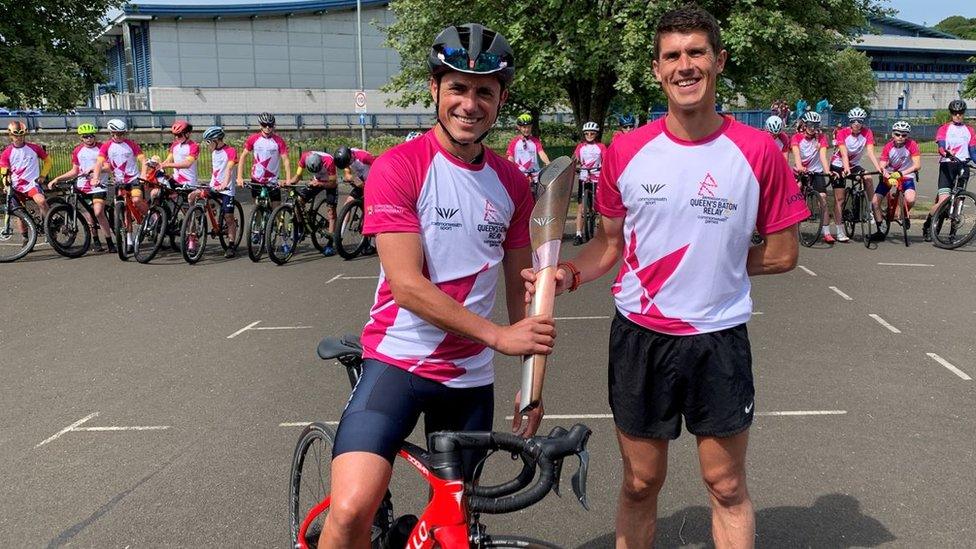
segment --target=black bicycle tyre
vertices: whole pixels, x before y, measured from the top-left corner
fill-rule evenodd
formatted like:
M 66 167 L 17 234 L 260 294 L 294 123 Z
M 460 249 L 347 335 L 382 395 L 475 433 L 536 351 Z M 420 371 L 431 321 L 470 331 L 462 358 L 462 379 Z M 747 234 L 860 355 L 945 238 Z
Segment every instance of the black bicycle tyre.
M 859 202 L 859 218 L 858 225 L 859 225 L 863 243 L 866 248 L 870 248 L 871 241 L 870 220 L 873 219 L 873 213 L 870 201 L 866 195 L 867 194 L 861 194 Z
M 899 193 L 899 208 L 901 215 L 901 225 L 903 236 L 903 242 L 906 247 L 910 246 L 909 234 L 910 222 L 906 199 L 903 193 Z
M 824 220 L 824 213 L 820 201 L 819 193 L 811 189 L 806 189 L 804 192 L 806 205 L 811 214 L 807 219 L 801 220 L 799 225 L 800 243 L 806 247 L 812 247 L 820 238 Z
M 207 221 L 204 208 L 202 203 L 198 203 L 188 210 L 181 230 L 181 253 L 184 259 L 187 263 L 192 265 L 198 262 L 202 258 L 207 242 Z M 189 249 L 190 235 L 192 230 L 196 233 L 197 243 L 196 250 L 192 254 Z
M 325 200 L 321 200 L 311 213 L 311 219 L 308 224 L 311 234 L 311 240 L 313 245 L 319 252 L 323 251 L 325 247 L 333 243 L 333 237 L 328 226 L 328 216 L 319 210 L 328 210 L 329 205 Z
M 45 226 L 44 231 L 52 248 L 59 254 L 68 258 L 77 258 L 83 256 L 90 249 L 92 237 L 91 229 L 81 212 L 76 212 L 74 207 L 67 203 L 62 202 L 49 209 L 48 214 L 45 218 Z M 70 242 L 64 243 L 58 237 L 59 233 L 64 235 L 66 230 L 73 231 Z M 68 229 L 73 220 L 74 229 Z M 82 239 L 78 245 L 78 237 Z M 57 222 L 60 217 L 61 221 Z
M 963 237 L 958 237 L 956 233 L 958 227 L 953 227 L 955 221 L 949 218 L 948 212 L 951 205 L 958 201 L 969 201 L 970 205 L 961 204 L 961 208 L 976 211 L 976 195 L 967 191 L 963 191 L 951 196 L 941 204 L 934 214 L 931 231 L 934 246 L 944 249 L 956 249 L 969 243 L 976 235 L 976 222 Z M 947 222 L 949 226 L 949 231 L 946 235 L 942 232 Z
M 232 201 L 233 213 L 237 223 L 237 232 L 233 244 L 234 249 L 237 249 L 242 238 L 244 222 L 244 218 L 243 209 L 240 203 L 234 198 Z M 220 203 L 218 200 L 215 205 L 215 210 L 219 216 L 218 236 L 222 249 L 226 251 L 228 247 L 226 235 L 226 219 L 220 208 Z
M 479 547 L 500 548 L 539 549 L 560 549 L 560 546 L 539 540 L 527 537 L 502 534 L 500 535 L 486 535 L 481 538 Z
M 846 192 L 842 208 L 843 225 L 845 233 L 848 238 L 853 238 L 855 235 L 858 211 L 859 201 L 859 196 L 856 196 L 854 192 Z
M 361 233 L 364 213 L 363 208 L 363 202 L 360 200 L 354 200 L 344 205 L 337 218 L 333 234 L 333 242 L 337 253 L 346 260 L 350 260 L 359 256 L 368 244 L 368 239 Z M 359 224 L 358 230 L 359 240 L 353 245 L 354 241 L 347 237 L 343 236 L 344 228 L 347 224 L 346 217 L 353 218 L 352 224 Z M 358 218 L 354 217 L 358 214 Z
M 294 254 L 299 242 L 297 221 L 294 208 L 291 204 L 286 203 L 278 206 L 272 213 L 267 224 L 265 239 L 269 258 L 277 265 L 282 265 L 288 262 Z M 288 251 L 278 250 L 276 244 L 276 237 L 283 237 L 287 236 L 292 241 Z M 287 222 L 284 217 L 287 213 L 291 217 Z M 278 221 L 279 216 L 283 219 Z
M 160 206 L 152 206 L 144 218 L 134 246 L 134 256 L 138 263 L 147 264 L 156 256 L 160 249 L 166 236 L 168 220 L 166 209 Z
M 595 236 L 596 215 L 593 209 L 593 193 L 591 189 L 584 189 L 584 202 L 586 209 L 583 218 L 584 240 L 588 241 Z
M 127 210 L 124 201 L 117 201 L 114 208 L 115 228 L 114 226 L 116 245 L 116 249 L 119 259 L 123 261 L 128 261 L 129 255 L 127 247 L 128 245 L 127 233 L 125 227 L 125 221 Z
M 247 246 L 248 248 L 248 257 L 254 262 L 259 262 L 265 252 L 265 235 L 267 222 L 269 211 L 266 207 L 256 206 L 252 209 L 249 225 Z M 254 241 L 257 236 L 257 242 Z
M 289 519 L 292 547 L 297 547 L 298 535 L 302 523 L 307 512 L 324 498 L 326 494 L 321 494 L 317 501 L 308 502 L 307 508 L 303 508 L 302 495 L 303 468 L 309 451 L 316 441 L 322 441 L 325 447 L 314 455 L 318 458 L 319 477 L 311 484 L 313 491 L 317 484 L 326 492 L 327 488 L 322 480 L 322 458 L 328 461 L 327 466 L 331 467 L 331 459 L 335 438 L 335 433 L 331 426 L 320 423 L 312 423 L 303 430 L 294 451 L 289 480 Z
M 37 228 L 36 224 L 30 215 L 22 209 L 18 209 L 9 213 L 10 219 L 8 219 L 9 227 L 0 227 L 0 250 L 6 248 L 3 241 L 22 238 L 22 234 L 15 230 L 13 217 L 18 219 L 27 227 L 27 236 L 26 241 L 19 250 L 9 255 L 0 252 L 0 263 L 6 263 L 15 261 L 27 255 L 32 250 L 36 243 L 37 239 Z M 4 207 L 0 211 L 5 211 Z
M 174 207 L 173 211 L 169 213 L 169 220 L 167 230 L 170 248 L 174 251 L 181 252 L 182 248 L 182 242 L 180 241 L 182 228 L 187 208 L 181 206 L 173 201 L 168 202 Z

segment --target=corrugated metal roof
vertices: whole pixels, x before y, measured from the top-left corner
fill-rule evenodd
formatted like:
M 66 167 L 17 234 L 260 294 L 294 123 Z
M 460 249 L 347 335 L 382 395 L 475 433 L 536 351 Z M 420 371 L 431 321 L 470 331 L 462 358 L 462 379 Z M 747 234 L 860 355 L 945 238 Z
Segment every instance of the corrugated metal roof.
M 885 16 L 873 16 L 868 17 L 869 21 L 876 25 L 888 25 L 916 33 L 917 36 L 922 37 L 939 38 L 956 39 L 956 36 L 931 27 L 928 27 L 904 20 Z
M 976 40 L 970 40 L 906 36 L 890 35 L 875 35 L 867 34 L 859 37 L 854 41 L 853 48 L 861 50 L 902 50 L 940 52 L 972 55 L 976 55 Z

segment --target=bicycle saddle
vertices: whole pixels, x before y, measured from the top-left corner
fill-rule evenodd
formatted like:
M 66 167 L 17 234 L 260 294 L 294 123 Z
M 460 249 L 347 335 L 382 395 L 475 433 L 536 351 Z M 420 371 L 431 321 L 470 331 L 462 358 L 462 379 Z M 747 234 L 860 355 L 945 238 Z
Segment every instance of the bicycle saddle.
M 324 338 L 319 344 L 317 348 L 317 353 L 319 357 L 326 360 L 352 354 L 362 354 L 362 348 L 359 335 L 353 334 L 348 334 L 340 338 L 331 336 Z

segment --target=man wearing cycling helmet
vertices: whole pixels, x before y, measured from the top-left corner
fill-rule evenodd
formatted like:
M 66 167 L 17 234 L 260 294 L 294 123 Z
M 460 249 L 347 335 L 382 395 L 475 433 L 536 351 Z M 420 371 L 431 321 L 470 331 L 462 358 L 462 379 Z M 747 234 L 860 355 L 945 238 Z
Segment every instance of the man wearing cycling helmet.
M 58 182 L 75 179 L 75 186 L 78 191 L 85 194 L 85 198 L 91 202 L 93 212 L 97 220 L 97 226 L 105 235 L 109 252 L 116 252 L 112 238 L 112 230 L 104 211 L 107 194 L 108 176 L 108 171 L 103 171 L 99 180 L 95 181 L 92 177 L 98 159 L 101 143 L 97 141 L 97 129 L 92 123 L 84 123 L 78 126 L 77 130 L 81 143 L 74 148 L 71 159 L 71 169 L 51 180 L 48 185 L 48 189 L 53 189 Z M 93 226 L 93 247 L 95 251 L 104 251 L 102 244 L 95 226 Z
M 146 158 L 139 145 L 127 137 L 128 129 L 126 123 L 120 119 L 112 119 L 107 122 L 107 127 L 110 133 L 110 139 L 102 144 L 93 174 L 93 180 L 100 180 L 104 166 L 112 171 L 116 189 L 124 188 L 130 190 L 132 203 L 144 216 L 148 211 L 148 205 L 144 199 L 139 181 L 140 177 L 145 178 L 147 173 Z M 119 246 L 126 246 L 131 250 L 133 245 L 131 233 L 128 233 L 128 241 L 115 243 Z
M 264 112 L 259 115 L 258 119 L 261 129 L 247 138 L 244 145 L 237 168 L 237 183 L 241 186 L 245 185 L 244 174 L 246 159 L 251 155 L 255 156 L 251 168 L 250 179 L 252 184 L 277 186 L 280 174 L 280 166 L 284 166 L 284 181 L 288 181 L 292 178 L 288 154 L 288 148 L 284 140 L 275 133 L 276 120 L 274 115 Z M 269 196 L 273 204 L 280 202 L 281 198 L 281 189 L 275 188 L 269 191 Z M 259 198 L 260 189 L 251 188 L 252 198 Z
M 604 158 L 595 205 L 602 217 L 598 233 L 573 260 L 559 265 L 557 291 L 569 291 L 583 283 L 599 280 L 623 258 L 612 290 L 617 312 L 610 328 L 609 390 L 623 472 L 616 517 L 616 547 L 653 547 L 658 497 L 667 473 L 669 441 L 680 436 L 682 420 L 697 438 L 698 462 L 712 508 L 712 536 L 717 547 L 751 547 L 755 542 L 754 512 L 746 481 L 746 449 L 755 407 L 750 345 L 746 327 L 752 313 L 749 276 L 786 272 L 796 266 L 798 250 L 797 223 L 809 215 L 789 167 L 774 142 L 757 130 L 716 112 L 716 84 L 728 58 L 715 17 L 698 8 L 684 7 L 661 15 L 654 40 L 653 72 L 668 101 L 667 115 L 614 140 Z M 765 242 L 750 247 L 754 228 Z M 529 268 L 522 275 L 531 284 L 535 276 Z
M 803 131 L 794 135 L 791 142 L 794 159 L 793 168 L 800 173 L 807 173 L 811 175 L 813 187 L 819 194 L 820 202 L 826 217 L 823 229 L 823 237 L 826 243 L 833 243 L 835 239 L 828 223 L 833 215 L 833 210 L 828 207 L 827 190 L 829 183 L 829 178 L 826 172 L 827 160 L 827 142 L 821 130 L 821 116 L 813 111 L 807 111 L 802 117 Z M 844 234 L 843 224 L 838 216 L 838 228 L 833 233 Z
M 611 142 L 619 136 L 627 133 L 633 130 L 636 126 L 636 117 L 632 114 L 622 114 L 617 116 L 618 123 L 620 130 L 615 131 L 611 139 Z
M 213 199 L 220 204 L 220 211 L 225 217 L 228 239 L 231 244 L 225 252 L 225 258 L 229 259 L 236 256 L 236 247 L 238 226 L 234 213 L 234 200 L 236 193 L 236 187 L 233 175 L 237 157 L 236 149 L 224 143 L 225 133 L 221 126 L 213 126 L 206 129 L 203 134 L 203 138 L 211 152 L 211 176 L 208 182 L 209 188 L 201 188 L 190 193 L 187 198 L 192 205 L 199 199 Z M 187 244 L 191 250 L 195 249 L 195 243 L 191 242 Z
M 864 169 L 860 166 L 860 162 L 865 154 L 877 172 L 882 170 L 875 153 L 873 131 L 864 124 L 868 113 L 858 106 L 849 111 L 848 116 L 849 126 L 838 130 L 835 134 L 836 148 L 831 158 L 830 169 L 835 176 L 832 180 L 832 185 L 834 189 L 834 219 L 838 221 L 837 230 L 837 241 L 844 242 L 850 241 L 843 227 L 843 205 L 846 194 L 846 177 L 853 173 L 863 173 Z M 872 192 L 870 178 L 864 178 L 866 196 L 871 196 Z
M 579 181 L 577 198 L 578 204 L 576 219 L 576 233 L 573 245 L 581 245 L 583 241 L 583 216 L 586 211 L 586 205 L 583 200 L 584 188 L 590 189 L 595 193 L 595 185 L 598 180 L 602 164 L 602 159 L 606 151 L 606 146 L 597 139 L 600 129 L 598 123 L 590 121 L 583 125 L 583 141 L 578 144 L 573 155 L 579 175 Z
M 920 150 L 916 142 L 910 138 L 911 126 L 908 122 L 899 120 L 892 125 L 891 132 L 892 138 L 883 148 L 881 155 L 879 169 L 882 173 L 882 178 L 871 200 L 875 224 L 879 224 L 882 217 L 880 203 L 890 191 L 889 180 L 896 179 L 901 183 L 908 209 L 911 210 L 916 198 L 916 180 L 917 174 L 921 167 L 921 157 Z M 886 238 L 883 232 L 878 230 L 870 236 L 872 241 L 882 241 Z
M 791 142 L 788 135 L 784 130 L 784 123 L 783 119 L 776 115 L 771 115 L 766 120 L 764 124 L 764 129 L 773 137 L 774 141 L 783 154 L 784 159 L 788 160 L 788 156 L 791 146 Z
M 7 130 L 10 143 L 0 153 L 0 176 L 9 176 L 13 191 L 21 202 L 32 200 L 36 203 L 42 215 L 46 215 L 48 207 L 42 188 L 52 167 L 52 160 L 44 149 L 40 145 L 26 141 L 27 127 L 22 121 L 13 121 L 8 124 Z M 26 227 L 20 227 L 26 241 Z
M 533 117 L 528 113 L 523 113 L 518 116 L 516 120 L 517 134 L 508 144 L 506 153 L 509 161 L 514 162 L 519 168 L 521 172 L 531 179 L 533 183 L 537 182 L 538 174 L 541 170 L 540 159 L 543 165 L 548 165 L 550 161 L 538 136 L 532 135 Z
M 328 222 L 328 230 L 331 235 L 336 219 L 336 208 L 338 200 L 338 190 L 334 160 L 332 155 L 321 151 L 304 151 L 301 156 L 295 177 L 287 184 L 291 185 L 300 181 L 303 173 L 307 172 L 310 177 L 310 185 L 298 193 L 306 203 L 311 205 L 319 193 L 325 192 L 324 201 L 327 205 L 326 217 Z M 329 257 L 335 255 L 335 251 L 332 245 L 326 245 L 322 252 L 324 256 Z
M 365 194 L 365 233 L 376 236 L 381 268 L 374 306 L 362 335 L 364 363 L 362 375 L 344 411 L 337 430 L 332 471 L 332 503 L 318 547 L 369 547 L 370 526 L 390 479 L 395 453 L 423 413 L 425 431 L 448 430 L 491 431 L 493 411 L 493 358 L 495 351 L 511 356 L 550 352 L 555 333 L 551 317 L 525 318 L 524 292 L 518 271 L 532 265 L 528 225 L 533 202 L 527 183 L 518 168 L 481 144 L 496 121 L 514 73 L 514 56 L 504 37 L 476 23 L 444 28 L 429 51 L 430 91 L 438 115 L 435 127 L 417 139 L 395 146 L 376 160 Z M 504 274 L 510 326 L 498 326 L 490 320 L 499 274 Z M 467 479 L 480 456 L 464 454 Z M 526 435 L 536 432 L 542 410 L 532 414 Z
M 346 204 L 353 200 L 363 199 L 366 180 L 375 157 L 365 150 L 343 146 L 337 149 L 333 159 L 337 170 L 343 170 L 343 181 L 352 186 L 350 193 L 345 202 Z M 367 255 L 375 253 L 375 248 L 372 243 L 372 239 L 367 238 L 367 242 L 362 254 Z
M 933 205 L 929 212 L 923 225 L 923 234 L 926 241 L 931 241 L 930 229 L 932 217 L 939 206 L 947 199 L 957 177 L 961 174 L 964 181 L 968 181 L 969 175 L 969 169 L 966 161 L 970 159 L 976 159 L 976 130 L 965 123 L 966 102 L 959 98 L 950 102 L 948 106 L 951 120 L 937 130 L 936 139 L 941 157 L 939 168 L 939 185 L 937 201 Z

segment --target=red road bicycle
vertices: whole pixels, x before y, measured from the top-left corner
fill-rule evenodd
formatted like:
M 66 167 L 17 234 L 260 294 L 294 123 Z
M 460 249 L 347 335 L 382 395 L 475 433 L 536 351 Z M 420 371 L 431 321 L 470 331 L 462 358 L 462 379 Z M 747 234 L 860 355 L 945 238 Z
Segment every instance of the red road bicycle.
M 134 204 L 131 193 L 131 185 L 116 185 L 116 195 L 114 207 L 114 224 L 116 248 L 118 256 L 122 261 L 127 261 L 133 251 L 128 246 L 134 243 L 138 236 L 136 233 L 142 224 L 144 216 Z
M 889 177 L 886 183 L 889 187 L 889 191 L 886 198 L 883 208 L 883 218 L 877 229 L 887 237 L 892 224 L 897 224 L 902 227 L 903 241 L 906 248 L 910 245 L 908 232 L 910 227 L 910 222 L 908 206 L 904 194 L 904 183 L 906 178 L 900 176 L 900 173 L 894 171 L 894 177 Z
M 586 481 L 588 466 L 587 440 L 591 432 L 585 425 L 576 424 L 569 431 L 557 426 L 548 436 L 525 439 L 512 434 L 492 432 L 439 432 L 429 435 L 428 451 L 408 442 L 404 443 L 398 455 L 409 463 L 429 485 L 431 494 L 428 505 L 420 517 L 406 515 L 395 518 L 390 493 L 386 495 L 375 518 L 371 536 L 373 549 L 419 549 L 424 548 L 463 549 L 484 547 L 553 548 L 558 546 L 518 536 L 488 535 L 479 515 L 508 513 L 526 508 L 541 500 L 552 490 L 559 494 L 559 482 L 564 458 L 575 455 L 579 460 L 579 468 L 572 479 L 573 492 L 586 509 Z M 292 546 L 301 549 L 317 547 L 323 521 L 330 507 L 329 477 L 335 433 L 330 426 L 313 422 L 303 431 L 295 450 L 291 470 L 289 504 Z M 479 465 L 473 479 L 464 479 L 460 456 L 463 450 L 505 451 L 521 459 L 523 468 L 515 479 L 493 486 L 478 485 L 484 459 Z M 355 335 L 342 338 L 327 338 L 319 344 L 318 353 L 323 360 L 337 359 L 345 367 L 353 386 L 361 374 L 362 350 Z

